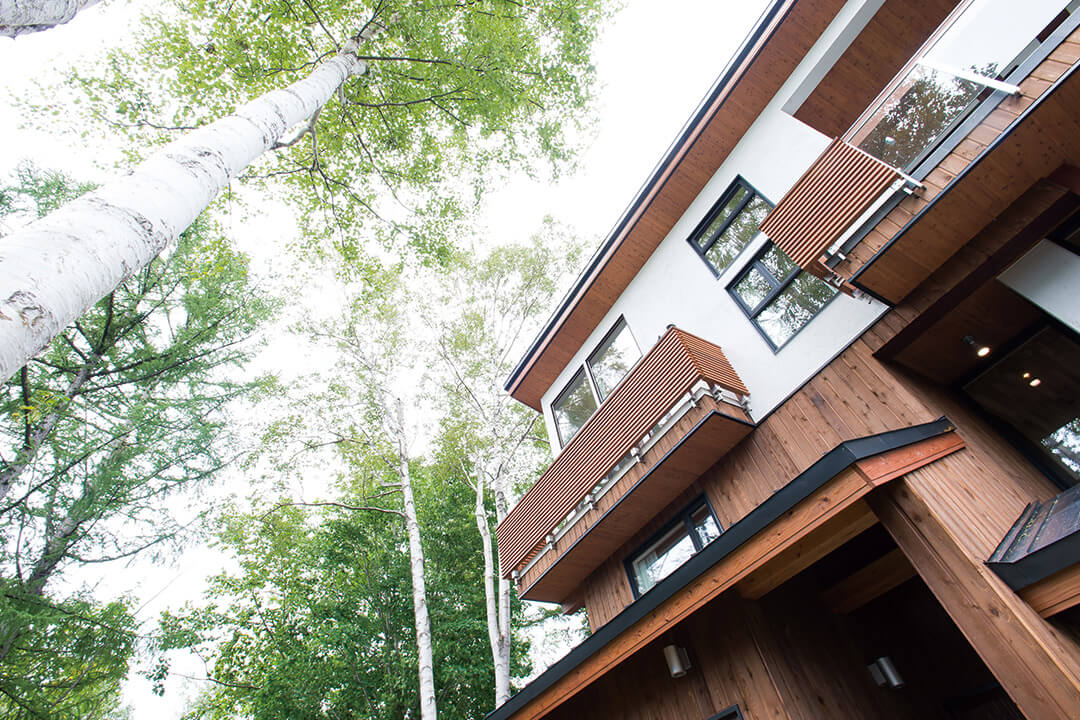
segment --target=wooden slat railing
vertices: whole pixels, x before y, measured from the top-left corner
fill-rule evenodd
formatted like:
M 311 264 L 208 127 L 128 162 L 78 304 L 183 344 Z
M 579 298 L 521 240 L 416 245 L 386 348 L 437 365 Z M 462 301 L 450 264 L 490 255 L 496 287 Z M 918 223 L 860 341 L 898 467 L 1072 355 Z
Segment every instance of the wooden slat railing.
M 584 499 L 587 494 L 700 379 L 741 396 L 750 394 L 718 346 L 672 327 L 659 340 L 579 431 L 497 528 L 501 572 L 504 578 L 535 554 L 547 535 Z
M 800 267 L 820 277 L 824 276 L 827 268 L 818 260 L 895 181 L 903 177 L 899 171 L 838 137 L 833 141 L 772 210 L 759 228 Z

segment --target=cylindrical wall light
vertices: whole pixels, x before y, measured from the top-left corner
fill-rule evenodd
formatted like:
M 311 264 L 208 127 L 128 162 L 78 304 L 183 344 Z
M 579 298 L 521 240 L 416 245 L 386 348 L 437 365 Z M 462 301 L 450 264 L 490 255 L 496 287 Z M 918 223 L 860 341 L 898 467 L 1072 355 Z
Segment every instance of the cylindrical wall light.
M 683 648 L 672 644 L 664 647 L 663 650 L 670 674 L 674 678 L 680 678 L 686 675 L 688 671 L 691 667 L 691 663 L 687 651 Z
M 867 667 L 878 687 L 888 687 L 892 689 L 899 689 L 905 687 L 905 682 L 896 667 L 890 656 L 881 656 Z

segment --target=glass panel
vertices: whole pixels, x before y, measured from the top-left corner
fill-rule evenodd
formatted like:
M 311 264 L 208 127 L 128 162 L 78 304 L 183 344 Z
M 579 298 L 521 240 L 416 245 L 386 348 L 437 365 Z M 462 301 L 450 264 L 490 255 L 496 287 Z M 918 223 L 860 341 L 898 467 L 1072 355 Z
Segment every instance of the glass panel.
M 715 268 L 720 271 L 727 267 L 740 251 L 756 236 L 759 226 L 772 207 L 759 196 L 755 195 L 747 204 L 743 210 L 724 231 L 713 246 L 706 252 L 706 256 Z
M 591 416 L 596 409 L 596 403 L 583 372 L 579 372 L 553 406 L 553 411 L 562 445 L 568 444 L 575 434 Z
M 589 360 L 590 369 L 602 402 L 626 375 L 641 355 L 624 321 L 619 326 L 601 345 Z
M 778 247 L 774 245 L 762 257 L 762 264 L 772 273 L 778 284 L 782 284 L 792 273 L 798 270 L 798 266 Z
M 707 505 L 701 505 L 698 509 L 693 512 L 690 517 L 696 535 L 702 546 L 706 545 L 720 535 L 720 531 L 715 519 L 709 509 Z
M 735 291 L 751 311 L 772 292 L 773 286 L 769 281 L 756 267 L 752 267 L 743 278 L 735 286 Z
M 835 289 L 815 276 L 802 272 L 756 317 L 757 323 L 777 347 L 783 344 L 816 315 L 824 305 L 835 293 Z
M 712 238 L 718 228 L 722 227 L 730 215 L 746 195 L 748 191 L 746 187 L 739 185 L 729 201 L 723 206 L 716 217 L 698 237 L 696 241 L 699 247 L 704 247 Z
M 852 139 L 859 147 L 889 164 L 902 169 L 908 168 L 924 150 L 935 143 L 984 88 L 982 84 L 958 77 L 955 73 L 967 71 L 992 79 L 1010 71 L 1027 52 L 1036 37 L 1067 4 L 1064 0 L 1036 0 L 1020 3 L 1015 0 L 975 0 L 927 52 Z
M 684 526 L 679 524 L 638 557 L 633 563 L 634 574 L 640 594 L 645 592 L 680 566 L 695 553 L 694 545 Z

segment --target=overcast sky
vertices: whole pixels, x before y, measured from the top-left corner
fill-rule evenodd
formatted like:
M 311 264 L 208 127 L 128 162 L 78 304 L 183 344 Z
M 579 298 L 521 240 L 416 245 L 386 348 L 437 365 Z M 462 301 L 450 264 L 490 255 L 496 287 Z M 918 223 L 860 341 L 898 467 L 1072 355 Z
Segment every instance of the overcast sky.
M 766 4 L 765 0 L 625 0 L 625 7 L 604 32 L 596 49 L 595 61 L 601 84 L 597 137 L 580 161 L 581 171 L 552 186 L 517 177 L 486 198 L 482 213 L 488 236 L 495 242 L 524 241 L 538 228 L 545 214 L 574 227 L 592 251 L 606 235 L 725 65 Z M 0 86 L 6 91 L 0 105 L 0 175 L 6 178 L 21 159 L 30 159 L 42 167 L 63 170 L 79 178 L 102 182 L 114 172 L 74 139 L 35 129 L 35 121 L 10 104 L 9 97 L 20 97 L 78 63 L 93 63 L 96 53 L 124 36 L 124 30 L 137 14 L 136 4 L 122 0 L 110 0 L 83 12 L 67 26 L 14 40 L 0 39 Z M 205 577 L 221 566 L 216 554 L 202 549 L 189 552 L 174 566 L 133 571 L 122 567 L 107 569 L 109 594 L 131 592 L 144 604 L 139 617 L 149 621 L 161 610 L 198 597 Z M 153 696 L 146 681 L 136 678 L 130 682 L 125 696 L 135 711 L 134 717 L 162 720 L 178 717 L 194 684 L 172 686 L 164 699 Z M 261 242 L 271 227 L 278 233 L 289 212 L 267 213 L 262 225 L 233 228 L 239 245 L 252 254 L 256 269 L 273 267 L 282 244 Z

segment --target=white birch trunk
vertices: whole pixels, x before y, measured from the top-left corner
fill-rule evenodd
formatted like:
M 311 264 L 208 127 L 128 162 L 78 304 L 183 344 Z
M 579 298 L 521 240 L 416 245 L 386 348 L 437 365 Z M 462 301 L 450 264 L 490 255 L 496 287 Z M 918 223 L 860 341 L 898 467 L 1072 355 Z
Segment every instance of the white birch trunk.
M 275 145 L 285 131 L 313 116 L 351 75 L 364 73 L 367 66 L 356 58 L 356 43 L 350 43 L 342 53 L 321 64 L 306 78 L 280 90 L 271 91 L 238 109 L 235 113 L 190 133 L 162 149 L 124 178 L 118 179 L 68 204 L 23 229 L 0 239 L 0 382 L 7 379 L 50 342 L 62 330 L 129 276 L 145 266 L 195 220 L 222 188 L 252 162 Z
M 484 500 L 485 490 L 484 469 L 478 463 L 475 467 L 476 475 L 476 500 L 474 512 L 477 527 L 481 537 L 484 566 L 484 585 L 489 643 L 492 655 L 495 678 L 495 707 L 499 707 L 510 698 L 510 651 L 511 647 L 509 631 L 509 582 L 498 577 L 494 561 L 488 514 Z
M 0 36 L 15 37 L 19 35 L 46 30 L 68 22 L 80 11 L 97 3 L 101 0 L 0 0 Z
M 409 546 L 416 640 L 418 651 L 418 665 L 421 720 L 436 720 L 437 716 L 433 669 L 432 637 L 426 597 L 426 580 L 421 538 L 411 482 L 406 441 L 403 405 L 400 399 L 396 399 L 397 440 L 398 448 L 399 474 L 403 498 L 403 505 Z
M 511 591 L 510 580 L 504 577 L 493 566 L 492 573 L 496 579 L 498 587 L 498 621 L 499 633 L 502 640 L 499 650 L 499 655 L 495 658 L 496 676 L 496 707 L 510 699 L 511 609 Z M 496 518 L 497 523 L 501 523 L 506 516 L 508 509 L 502 474 L 498 472 L 492 483 L 495 496 Z

